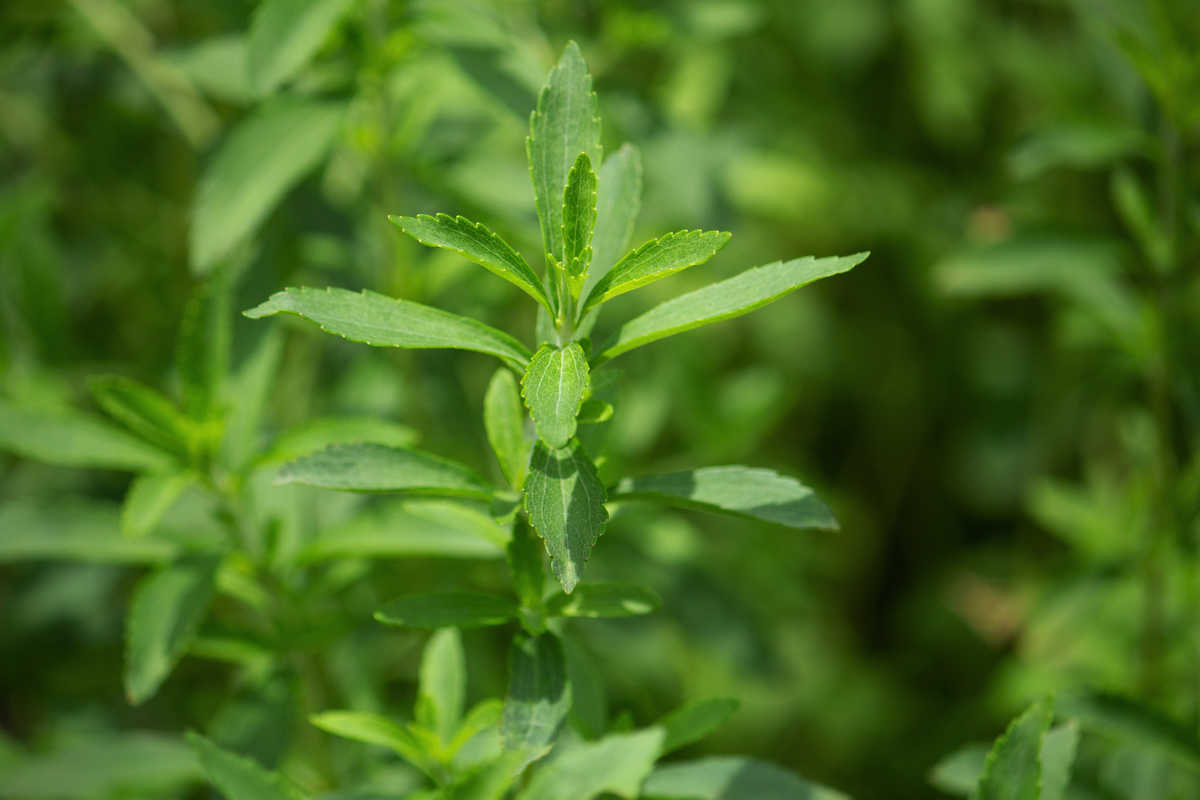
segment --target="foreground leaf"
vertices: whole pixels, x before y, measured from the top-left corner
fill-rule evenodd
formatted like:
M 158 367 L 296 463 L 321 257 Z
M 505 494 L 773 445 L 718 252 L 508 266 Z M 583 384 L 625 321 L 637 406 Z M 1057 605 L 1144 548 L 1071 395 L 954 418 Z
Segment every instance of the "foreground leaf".
M 650 589 L 632 584 L 613 582 L 580 583 L 571 594 L 557 594 L 546 603 L 546 616 L 606 618 L 635 616 L 653 612 L 661 606 L 661 599 Z
M 537 109 L 531 117 L 527 152 L 545 250 L 560 263 L 564 263 L 564 251 L 562 238 L 563 202 L 568 173 L 581 153 L 587 153 L 592 164 L 602 163 L 602 151 L 600 142 L 601 126 L 596 95 L 592 90 L 592 80 L 577 44 L 569 42 L 558 64 L 551 72 L 538 97 Z
M 508 600 L 492 595 L 479 593 L 454 591 L 412 595 L 394 600 L 375 613 L 375 619 L 386 624 L 415 628 L 440 628 L 453 627 L 466 629 L 503 624 L 517 617 L 517 607 Z
M 535 422 L 539 438 L 554 450 L 566 447 L 577 427 L 576 417 L 588 388 L 589 376 L 586 357 L 579 343 L 573 343 L 563 348 L 545 344 L 533 357 L 522 381 L 522 394 Z
M 531 443 L 526 438 L 524 428 L 524 411 L 516 380 L 510 370 L 502 366 L 493 374 L 484 399 L 484 422 L 489 442 L 505 477 L 513 489 L 519 491 L 523 485 L 531 450 Z
M 466 688 L 466 667 L 461 635 L 458 629 L 452 627 L 436 630 L 427 643 L 423 653 L 419 674 L 418 694 L 415 713 L 418 723 L 437 734 L 443 745 L 449 745 L 457 733 L 464 711 Z
M 591 289 L 613 266 L 628 249 L 640 207 L 642 176 L 640 153 L 634 145 L 626 144 L 605 160 L 598 173 L 596 220 L 592 241 L 593 253 L 583 294 L 588 295 Z
M 107 504 L 59 500 L 52 507 L 23 502 L 9 503 L 0 506 L 0 563 L 40 560 L 57 560 L 120 564 L 156 564 L 170 561 L 177 555 L 179 548 L 174 542 L 153 538 L 130 539 L 122 535 L 117 507 Z
M 291 288 L 275 294 L 261 305 L 243 313 L 254 319 L 281 313 L 295 314 L 316 323 L 324 330 L 351 340 L 377 346 L 395 346 L 409 348 L 446 348 L 471 350 L 497 356 L 521 373 L 529 363 L 530 354 L 527 348 L 511 336 L 475 320 L 423 305 L 367 291 L 357 293 L 342 289 Z
M 368 492 L 407 492 L 417 494 L 477 497 L 483 499 L 491 498 L 492 489 L 472 471 L 463 465 L 423 452 L 395 447 L 365 443 L 334 445 L 286 464 L 279 470 L 276 484 L 299 483 L 338 490 Z
M 213 556 L 197 556 L 184 559 L 144 579 L 137 588 L 130 606 L 126 626 L 126 658 L 124 682 L 127 697 L 132 704 L 139 704 L 155 694 L 185 651 L 207 613 L 208 605 L 220 559 Z
M 102 376 L 91 379 L 88 385 L 93 397 L 102 409 L 119 422 L 148 441 L 185 459 L 190 450 L 190 430 L 188 422 L 170 400 L 161 393 L 132 379 L 118 376 Z
M 643 782 L 653 769 L 664 735 L 662 728 L 652 727 L 641 731 L 609 735 L 594 743 L 581 744 L 571 748 L 538 772 L 530 782 L 527 789 L 518 796 L 522 800 L 588 800 L 606 792 L 625 798 L 637 798 Z
M 603 532 L 607 518 L 604 489 L 594 465 L 580 447 L 574 439 L 566 449 L 550 450 L 540 441 L 536 443 L 525 488 L 525 507 L 534 528 L 544 541 L 552 560 L 552 570 L 566 592 L 570 593 L 581 580 L 584 566 L 597 539 Z
M 0 400 L 0 449 L 23 457 L 61 466 L 88 468 L 130 470 L 148 470 L 163 469 L 172 462 L 171 456 L 165 451 L 133 436 L 99 417 L 68 410 L 46 411 L 24 407 Z
M 688 745 L 702 740 L 720 728 L 738 708 L 739 704 L 736 699 L 724 697 L 700 699 L 687 704 L 665 716 L 658 724 L 665 728 L 666 734 L 662 744 L 661 755 L 665 755 Z
M 716 756 L 697 760 L 673 763 L 656 768 L 642 786 L 641 797 L 650 800 L 849 800 L 846 795 L 816 783 L 808 781 L 791 772 L 771 763 L 740 756 Z
M 122 506 L 121 525 L 123 533 L 128 537 L 137 538 L 145 535 L 151 531 L 176 501 L 182 492 L 194 483 L 196 479 L 193 473 L 185 471 L 140 474 L 132 483 Z
M 731 237 L 729 233 L 717 231 L 697 231 L 672 233 L 651 241 L 622 258 L 592 289 L 583 307 L 584 312 L 612 298 L 683 270 L 706 262 L 726 246 Z
M 261 96 L 269 94 L 308 62 L 319 49 L 333 28 L 351 4 L 351 0 L 265 0 L 255 11 L 251 24 L 247 52 L 247 72 L 251 87 Z
M 481 224 L 474 223 L 462 216 L 454 217 L 437 213 L 436 217 L 422 214 L 415 217 L 390 216 L 389 219 L 408 235 L 422 244 L 442 248 L 455 252 L 484 267 L 522 289 L 550 313 L 554 313 L 542 282 L 523 257 L 500 237 Z
M 304 800 L 304 796 L 282 776 L 265 770 L 254 760 L 228 751 L 220 747 L 207 738 L 195 733 L 187 733 L 187 741 L 199 757 L 201 765 L 210 782 L 229 800 Z
M 509 655 L 509 683 L 501 723 L 501 734 L 505 749 L 520 758 L 514 774 L 547 752 L 560 734 L 571 706 L 571 689 L 567 676 L 565 658 L 561 642 L 554 634 L 548 632 L 539 636 L 516 634 Z
M 997 739 L 985 762 L 976 795 L 979 800 L 1038 800 L 1041 787 L 1041 768 L 1039 756 L 1044 738 L 1053 718 L 1053 699 L 1048 697 L 1036 703 L 1011 722 L 1004 734 Z
M 868 254 L 862 253 L 853 256 L 816 259 L 808 257 L 751 269 L 739 275 L 663 303 L 624 325 L 613 334 L 593 359 L 593 366 L 597 366 L 625 352 L 653 341 L 711 323 L 744 315 L 819 279 L 848 271 L 866 258 Z
M 839 526 L 831 511 L 816 497 L 813 491 L 796 480 L 769 470 L 734 465 L 704 468 L 661 475 L 622 479 L 612 493 L 611 500 L 644 500 L 745 518 L 761 520 L 799 529 L 816 528 L 836 531 Z
M 424 752 L 418 739 L 405 727 L 377 714 L 348 711 L 327 711 L 309 716 L 309 721 L 318 728 L 338 736 L 360 742 L 382 746 L 392 750 L 436 780 L 440 775 L 439 765 Z
M 569 172 L 564 194 L 562 230 L 564 251 L 562 265 L 572 282 L 572 294 L 577 298 L 590 263 L 592 255 L 591 243 L 596 219 L 597 178 L 592 169 L 592 164 L 586 152 L 581 152 Z

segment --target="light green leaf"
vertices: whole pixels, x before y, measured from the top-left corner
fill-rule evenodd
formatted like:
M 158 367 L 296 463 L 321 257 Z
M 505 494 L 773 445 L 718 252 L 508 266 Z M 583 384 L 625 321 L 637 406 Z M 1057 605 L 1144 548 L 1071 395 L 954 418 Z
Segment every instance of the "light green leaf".
M 235 105 L 248 105 L 253 99 L 246 68 L 246 37 L 240 32 L 209 37 L 189 46 L 163 53 L 165 57 L 184 73 L 195 86 L 211 97 Z
M 525 488 L 525 505 L 532 525 L 544 541 L 552 560 L 552 570 L 566 592 L 570 593 L 581 579 L 585 563 L 597 539 L 603 532 L 607 518 L 604 489 L 594 465 L 579 445 L 575 439 L 566 449 L 552 451 L 540 442 L 536 443 Z
M 932 768 L 928 776 L 928 782 L 937 789 L 950 795 L 967 798 L 974 792 L 991 748 L 988 744 L 970 744 L 945 757 Z
M 522 518 L 518 518 L 514 523 L 512 537 L 507 547 L 507 562 L 514 590 L 523 606 L 532 609 L 540 609 L 545 582 L 542 549 L 537 537 Z
M 641 797 L 647 800 L 850 800 L 846 795 L 805 779 L 772 763 L 740 756 L 716 756 L 697 760 L 673 763 L 657 767 L 642 786 Z
M 736 276 L 663 303 L 619 328 L 593 358 L 593 366 L 597 366 L 625 352 L 653 341 L 711 323 L 744 315 L 782 297 L 799 288 L 822 278 L 848 271 L 866 258 L 868 254 L 863 253 L 852 256 L 816 259 L 807 257 L 751 269 Z
M 222 453 L 233 470 L 242 470 L 258 451 L 261 446 L 263 419 L 267 409 L 282 354 L 284 339 L 282 328 L 272 325 L 239 369 L 232 382 L 231 407 L 227 418 Z
M 503 758 L 492 762 L 470 773 L 445 791 L 444 800 L 504 800 L 513 781 L 508 764 Z
M 651 241 L 622 258 L 592 289 L 583 307 L 584 312 L 612 298 L 678 272 L 689 267 L 705 263 L 726 246 L 731 237 L 729 233 L 714 231 L 704 232 L 697 230 L 672 233 Z
M 484 421 L 489 442 L 497 458 L 502 472 L 512 488 L 519 491 L 523 485 L 531 451 L 531 442 L 526 438 L 524 428 L 524 411 L 516 380 L 511 371 L 502 366 L 493 375 L 484 398 Z
M 228 270 L 217 270 L 196 291 L 185 308 L 180 330 L 176 359 L 183 388 L 184 410 L 193 420 L 202 421 L 220 415 L 230 364 L 230 352 L 232 329 L 230 298 L 231 284 Z
M 189 731 L 186 738 L 199 758 L 203 769 L 210 782 L 229 800 L 305 800 L 304 796 L 293 785 L 280 775 L 267 771 L 252 759 L 228 751 L 220 747 L 204 736 Z
M 453 217 L 445 214 L 435 216 L 421 215 L 414 217 L 390 216 L 389 219 L 408 235 L 422 244 L 446 249 L 455 252 L 484 267 L 522 289 L 549 312 L 554 313 L 541 280 L 519 253 L 500 237 L 481 224 L 476 224 L 461 216 Z
M 559 63 L 551 72 L 538 97 L 537 109 L 531 116 L 527 152 L 544 243 L 545 251 L 560 263 L 564 261 L 562 234 L 564 192 L 569 171 L 575 163 L 580 153 L 588 153 L 592 164 L 602 163 L 601 128 L 597 99 L 592 89 L 592 80 L 577 44 L 569 42 Z
M 761 520 L 799 529 L 814 528 L 836 530 L 840 527 L 831 512 L 815 495 L 812 490 L 796 480 L 769 470 L 732 465 L 705 468 L 653 476 L 622 479 L 612 493 L 610 500 L 644 500 L 745 518 Z
M 410 730 L 380 715 L 362 712 L 344 711 L 327 711 L 309 716 L 309 721 L 315 726 L 332 734 L 356 741 L 385 747 L 395 752 L 407 761 L 432 777 L 440 777 L 440 767 L 424 750 L 421 743 Z
M 578 424 L 596 424 L 610 420 L 615 411 L 613 405 L 600 397 L 592 396 L 581 405 L 577 420 Z
M 1082 729 L 1127 742 L 1137 742 L 1168 752 L 1173 757 L 1193 766 L 1200 767 L 1200 740 L 1192 730 L 1150 707 L 1121 696 L 1083 690 L 1075 690 L 1057 697 L 1056 707 L 1062 715 L 1077 719 Z
M 450 744 L 458 730 L 464 712 L 466 687 L 466 667 L 461 635 L 458 629 L 451 627 L 436 630 L 427 643 L 424 650 L 419 672 L 419 683 L 415 714 L 418 724 L 437 733 L 444 746 Z
M 593 659 L 583 647 L 570 635 L 562 639 L 572 694 L 572 704 L 569 720 L 574 729 L 588 739 L 598 738 L 607 731 L 608 701 L 601 675 Z
M 513 772 L 518 773 L 529 763 L 543 756 L 557 740 L 571 706 L 571 689 L 567 676 L 563 647 L 557 636 L 548 632 L 537 637 L 518 632 L 509 651 L 509 683 L 501 723 L 501 734 L 505 749 L 520 759 Z
M 502 715 L 503 702 L 495 697 L 479 702 L 468 712 L 459 729 L 450 744 L 450 751 L 455 752 L 473 738 L 483 732 L 489 729 L 497 728 Z
M 587 360 L 580 345 L 574 342 L 563 348 L 545 344 L 533 357 L 522 381 L 522 395 L 536 425 L 539 438 L 551 448 L 557 450 L 566 447 L 577 427 L 576 418 L 589 384 Z
M 375 492 L 407 492 L 417 494 L 490 498 L 493 490 L 468 468 L 455 462 L 415 450 L 366 443 L 335 445 L 285 464 L 279 471 L 276 484 L 298 483 L 346 491 Z
M 1044 738 L 1053 718 L 1053 697 L 1047 697 L 1034 704 L 1011 722 L 1004 734 L 997 739 L 986 760 L 976 793 L 977 800 L 1038 800 L 1041 786 L 1041 769 L 1039 757 Z
M 662 746 L 661 756 L 701 740 L 710 735 L 723 726 L 739 707 L 739 703 L 735 698 L 721 697 L 699 699 L 677 709 L 664 717 L 657 724 L 665 727 L 666 733 Z
M 581 152 L 568 174 L 567 184 L 564 193 L 562 231 L 564 254 L 563 266 L 572 283 L 571 288 L 573 294 L 577 299 L 588 270 L 592 255 L 591 243 L 596 219 L 597 179 L 587 152 Z
M 626 617 L 650 613 L 661 607 L 661 599 L 651 590 L 634 584 L 613 582 L 580 583 L 571 594 L 557 594 L 546 603 L 546 616 L 589 617 L 593 618 Z
M 431 519 L 428 514 L 414 513 L 428 510 L 407 499 L 400 501 L 389 501 L 372 507 L 347 522 L 319 532 L 316 541 L 301 551 L 297 560 L 302 565 L 335 559 L 356 558 L 378 559 L 429 556 L 452 558 L 496 559 L 503 555 L 503 548 L 495 542 L 505 532 L 483 511 L 472 514 L 476 519 L 464 521 L 443 516 L 439 519 Z M 455 511 L 464 511 L 457 501 Z
M 375 613 L 375 619 L 385 624 L 416 628 L 441 628 L 452 627 L 467 629 L 504 624 L 517 617 L 517 608 L 511 601 L 492 595 L 470 592 L 449 591 L 405 596 L 392 601 Z
M 295 314 L 316 323 L 324 330 L 351 340 L 377 346 L 395 346 L 409 348 L 446 348 L 470 350 L 498 356 L 518 372 L 523 372 L 529 362 L 530 354 L 527 348 L 511 336 L 477 321 L 427 306 L 367 291 L 357 293 L 342 289 L 292 288 L 275 294 L 261 305 L 244 313 L 254 319 L 281 313 Z
M 66 409 L 50 411 L 23 407 L 0 399 L 0 449 L 24 457 L 62 466 L 89 468 L 132 470 L 164 469 L 173 460 L 168 453 L 139 439 L 112 425 L 102 418 Z
M 191 426 L 171 401 L 159 392 L 134 380 L 118 376 L 102 376 L 91 379 L 88 384 L 90 391 L 98 405 L 107 413 L 119 422 L 148 441 L 183 458 L 187 458 L 190 451 Z
M 665 733 L 661 728 L 651 727 L 640 731 L 608 735 L 597 742 L 581 744 L 566 751 L 537 773 L 526 790 L 519 795 L 520 800 L 588 800 L 606 792 L 625 798 L 637 798 L 643 782 L 653 769 Z
M 341 104 L 293 98 L 273 101 L 255 111 L 235 128 L 218 150 L 202 176 L 196 193 L 189 235 L 189 258 L 192 272 L 205 275 L 251 236 L 286 194 L 324 159 L 341 126 L 344 108 Z
M 628 249 L 640 207 L 642 184 L 642 172 L 640 154 L 636 147 L 627 143 L 605 160 L 598 173 L 596 221 L 592 242 L 593 254 L 583 294 L 588 295 L 593 286 L 606 274 Z
M 332 416 L 316 418 L 282 433 L 260 461 L 267 463 L 290 460 L 309 454 L 334 444 L 375 444 L 393 447 L 410 447 L 418 442 L 419 434 L 410 427 L 381 418 L 369 416 Z
M 1080 737 L 1079 727 L 1076 721 L 1072 720 L 1048 731 L 1044 737 L 1039 756 L 1041 768 L 1041 792 L 1038 800 L 1062 800 L 1070 780 Z
M 136 590 L 129 609 L 126 625 L 126 658 L 124 680 L 126 694 L 130 702 L 136 705 L 153 696 L 188 647 L 207 611 L 220 558 L 212 556 L 196 556 L 186 558 L 143 579 Z
M 126 536 L 136 538 L 146 535 L 154 528 L 179 497 L 181 493 L 196 481 L 195 474 L 187 471 L 170 471 L 139 475 L 131 484 L 121 509 L 121 529 Z
M 155 538 L 129 539 L 122 535 L 117 507 L 104 503 L 86 503 L 59 500 L 52 506 L 42 506 L 24 502 L 7 503 L 0 507 L 0 563 L 40 560 L 56 560 L 122 564 L 155 564 L 170 561 L 177 555 L 179 547 L 173 542 Z
M 264 0 L 255 11 L 251 24 L 247 52 L 247 70 L 251 85 L 260 96 L 268 95 L 305 65 L 316 53 L 350 5 L 352 0 Z

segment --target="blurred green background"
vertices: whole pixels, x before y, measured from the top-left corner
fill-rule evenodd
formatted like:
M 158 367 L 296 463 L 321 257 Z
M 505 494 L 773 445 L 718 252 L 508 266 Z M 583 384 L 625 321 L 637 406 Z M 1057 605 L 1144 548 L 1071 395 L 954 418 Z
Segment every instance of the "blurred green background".
M 202 274 L 222 258 L 242 264 L 235 309 L 250 308 L 284 285 L 363 287 L 472 315 L 531 340 L 534 320 L 519 292 L 454 255 L 419 247 L 386 222 L 386 214 L 462 213 L 499 231 L 532 261 L 540 242 L 523 143 L 538 87 L 568 39 L 579 41 L 597 83 L 607 153 L 630 141 L 643 151 L 644 198 L 634 244 L 679 228 L 731 230 L 733 242 L 712 262 L 614 302 L 599 331 L 668 297 L 779 258 L 872 251 L 867 263 L 750 315 L 630 354 L 604 472 L 607 477 L 730 462 L 772 467 L 813 485 L 842 521 L 841 533 L 801 532 L 684 512 L 631 510 L 616 517 L 593 554 L 588 576 L 641 580 L 662 593 L 665 608 L 647 619 L 581 623 L 576 630 L 602 668 L 611 710 L 644 725 L 691 697 L 728 693 L 743 705 L 723 731 L 688 752 L 743 752 L 772 759 L 862 798 L 942 796 L 925 781 L 931 765 L 966 741 L 991 739 L 1018 710 L 1045 690 L 1092 686 L 1140 698 L 1194 730 L 1200 693 L 1200 583 L 1192 526 L 1200 485 L 1190 446 L 1200 425 L 1200 386 L 1193 381 L 1200 285 L 1195 283 L 1193 174 L 1200 79 L 1195 3 L 1103 0 L 494 0 L 354 0 L 295 75 L 266 89 L 247 80 L 246 37 L 256 5 L 250 0 L 4 0 L 0 15 L 0 394 L 20 405 L 89 407 L 85 377 L 113 371 L 170 389 L 181 310 Z M 306 781 L 295 742 L 324 735 L 306 727 L 286 676 L 256 683 L 222 662 L 188 657 L 153 701 L 131 708 L 121 694 L 122 618 L 137 567 L 6 558 L 0 572 L 0 768 L 131 730 L 205 730 L 254 754 Z M 277 431 L 323 414 L 377 414 L 418 429 L 424 446 L 496 475 L 478 413 L 492 365 L 483 355 L 366 349 L 290 323 L 268 425 Z M 331 704 L 409 708 L 422 638 L 372 624 L 372 602 L 413 588 L 503 584 L 502 564 L 430 558 L 365 564 L 342 610 L 358 622 L 324 649 Z M 0 503 L 121 500 L 128 474 L 67 469 L 0 454 Z M 486 631 L 467 634 L 472 698 L 503 693 L 505 640 Z M 1131 787 L 1095 766 L 1095 797 L 1183 797 Z M 250 353 L 268 326 L 237 318 L 234 364 Z M 3 797 L 110 797 L 93 786 L 62 794 L 3 790 Z M 319 500 L 307 500 L 296 536 L 320 527 Z

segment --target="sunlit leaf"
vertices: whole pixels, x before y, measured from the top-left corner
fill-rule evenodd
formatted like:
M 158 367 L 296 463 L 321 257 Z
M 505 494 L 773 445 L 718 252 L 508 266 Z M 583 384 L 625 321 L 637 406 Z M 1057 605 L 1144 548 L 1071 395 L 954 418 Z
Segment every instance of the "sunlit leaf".
M 588 388 L 589 375 L 586 357 L 579 343 L 572 343 L 562 348 L 545 344 L 533 357 L 522 381 L 522 394 L 535 422 L 539 438 L 549 447 L 556 450 L 566 447 L 577 427 L 576 418 Z
M 732 234 L 718 231 L 698 231 L 672 233 L 649 242 L 625 256 L 593 287 L 583 306 L 584 312 L 614 297 L 676 273 L 689 267 L 705 263 L 726 246 Z
M 653 768 L 665 732 L 660 727 L 652 727 L 640 731 L 608 735 L 596 742 L 580 744 L 567 750 L 538 772 L 530 782 L 527 789 L 518 796 L 522 800 L 589 800 L 606 791 L 623 798 L 637 798 L 642 784 Z
M 501 366 L 493 375 L 484 398 L 484 420 L 487 436 L 505 477 L 513 489 L 519 490 L 523 485 L 531 451 L 531 444 L 526 437 L 524 427 L 524 411 L 516 379 L 510 370 Z
M 582 578 L 584 566 L 597 539 L 603 532 L 607 518 L 604 489 L 594 465 L 574 439 L 568 447 L 560 450 L 551 450 L 539 441 L 535 446 L 525 487 L 525 504 L 531 524 L 544 541 L 552 560 L 552 571 L 569 594 Z
M 642 183 L 642 170 L 639 150 L 631 144 L 625 144 L 605 160 L 598 173 L 596 220 L 592 241 L 593 253 L 583 293 L 586 297 L 594 285 L 606 274 L 628 249 L 637 217 L 640 210 Z
M 423 749 L 421 743 L 411 730 L 380 715 L 362 712 L 344 711 L 328 711 L 310 715 L 309 720 L 315 726 L 335 735 L 352 740 L 381 746 L 391 749 L 407 761 L 432 776 L 440 776 L 438 765 Z
M 364 492 L 406 492 L 416 494 L 460 496 L 490 498 L 493 489 L 464 465 L 420 451 L 375 444 L 346 444 L 332 446 L 287 463 L 279 471 L 276 484 L 299 483 L 333 489 Z
M 572 283 L 571 290 L 574 296 L 578 297 L 592 257 L 591 243 L 596 219 L 596 196 L 597 179 L 587 152 L 581 152 L 568 174 L 568 178 L 564 193 L 562 231 L 564 254 L 562 264 Z
M 509 681 L 501 724 L 501 733 L 505 749 L 520 758 L 519 769 L 544 755 L 559 737 L 571 706 L 571 688 L 568 680 L 562 644 L 553 633 L 547 632 L 537 637 L 518 632 L 509 652 Z
M 133 481 L 127 493 L 121 512 L 121 525 L 123 533 L 127 536 L 135 538 L 143 536 L 152 530 L 184 491 L 196 481 L 195 474 L 185 471 L 144 473 Z
M 453 627 L 436 630 L 427 643 L 423 653 L 419 674 L 418 696 L 415 708 L 417 723 L 437 733 L 443 744 L 449 745 L 461 724 L 465 704 L 466 686 L 466 664 L 460 631 Z
M 1004 734 L 997 739 L 985 762 L 976 793 L 977 800 L 1038 800 L 1041 789 L 1041 768 L 1039 756 L 1045 736 L 1053 719 L 1053 699 L 1048 697 L 1036 703 L 1011 722 Z
M 246 68 L 252 86 L 259 95 L 268 95 L 306 64 L 318 50 L 333 28 L 351 4 L 352 0 L 264 0 L 255 11 L 251 24 L 247 50 Z

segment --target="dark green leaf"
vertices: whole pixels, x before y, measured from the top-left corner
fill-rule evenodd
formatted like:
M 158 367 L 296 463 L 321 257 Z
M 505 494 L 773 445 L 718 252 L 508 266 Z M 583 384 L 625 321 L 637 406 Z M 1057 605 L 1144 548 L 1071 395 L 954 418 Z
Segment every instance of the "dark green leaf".
M 582 577 L 584 566 L 597 539 L 603 532 L 607 518 L 604 489 L 594 465 L 574 439 L 566 449 L 550 450 L 540 441 L 536 443 L 525 488 L 526 494 L 525 505 L 532 525 L 544 541 L 552 560 L 552 570 L 566 592 L 570 593 Z
M 562 232 L 564 251 L 562 265 L 572 280 L 572 294 L 578 297 L 592 257 L 591 243 L 596 220 L 596 197 L 597 178 L 592 169 L 592 164 L 586 152 L 580 152 L 569 173 L 564 194 Z
M 505 477 L 513 489 L 519 491 L 524 482 L 531 450 L 531 444 L 526 437 L 524 427 L 524 411 L 516 380 L 510 370 L 501 366 L 493 375 L 484 398 L 484 420 L 488 438 Z
M 588 388 L 589 375 L 586 357 L 577 342 L 561 348 L 545 344 L 533 357 L 522 381 L 522 395 L 536 424 L 539 438 L 551 448 L 557 450 L 566 447 L 577 427 L 576 418 Z
M 517 771 L 546 753 L 558 738 L 571 705 L 571 688 L 568 680 L 562 644 L 554 634 L 548 632 L 539 636 L 516 634 L 509 655 L 509 683 L 501 723 L 501 734 L 506 750 L 517 755 L 520 761 Z
M 592 289 L 583 307 L 584 312 L 612 298 L 683 270 L 706 262 L 727 245 L 732 234 L 718 231 L 697 231 L 672 233 L 651 241 L 621 259 Z
M 637 798 L 643 782 L 653 769 L 664 734 L 661 728 L 652 727 L 644 730 L 628 733 L 611 734 L 596 742 L 580 744 L 566 750 L 535 775 L 524 792 L 519 795 L 520 800 L 589 800 L 607 791 L 625 798 Z
M 255 11 L 250 27 L 246 66 L 251 86 L 260 95 L 268 95 L 305 65 L 316 53 L 331 31 L 351 4 L 351 0 L 264 0 Z
M 723 726 L 740 705 L 736 699 L 723 697 L 698 699 L 666 715 L 658 724 L 665 728 L 666 735 L 663 741 L 661 754 L 665 755 L 707 737 Z
M 252 759 L 226 751 L 205 737 L 195 733 L 187 733 L 187 740 L 199 757 L 203 769 L 210 782 L 229 800 L 304 800 L 304 796 L 282 776 L 267 771 Z
M 0 449 L 24 457 L 57 465 L 74 467 L 131 470 L 163 469 L 173 462 L 168 453 L 139 439 L 112 425 L 102 418 L 64 409 L 51 411 L 23 407 L 0 400 Z
M 196 478 L 193 473 L 185 471 L 170 471 L 143 474 L 134 479 L 126 495 L 121 512 L 121 528 L 126 537 L 136 538 L 146 535 L 154 528 L 179 497 L 181 493 L 195 482 Z
M 519 518 L 514 523 L 512 537 L 507 548 L 507 561 L 514 590 L 523 606 L 532 609 L 540 609 L 545 581 L 542 553 L 543 549 L 537 537 L 523 520 Z
M 491 497 L 492 489 L 484 481 L 463 465 L 424 452 L 375 444 L 347 444 L 332 446 L 284 465 L 278 473 L 277 484 L 299 483 L 339 490 L 369 492 L 406 492 L 417 494 L 476 497 L 486 499 Z
M 98 405 L 107 413 L 119 422 L 148 441 L 185 459 L 190 451 L 191 427 L 173 403 L 159 392 L 131 379 L 118 376 L 103 376 L 89 380 L 89 388 Z
M 650 800 L 848 800 L 847 796 L 816 783 L 808 781 L 774 764 L 740 756 L 715 756 L 693 761 L 677 762 L 656 768 L 643 784 L 640 797 Z
M 642 184 L 642 171 L 639 151 L 634 145 L 624 144 L 618 151 L 605 160 L 598 173 L 597 202 L 597 215 L 592 243 L 593 254 L 583 294 L 588 295 L 591 289 L 612 267 L 628 249 L 640 207 Z
M 413 628 L 435 628 L 454 627 L 465 629 L 503 624 L 517 617 L 517 607 L 506 599 L 487 594 L 454 591 L 412 595 L 394 600 L 375 613 L 375 618 L 382 623 Z
M 280 313 L 296 314 L 318 324 L 322 329 L 351 340 L 377 346 L 393 346 L 409 348 L 446 348 L 472 350 L 497 356 L 521 373 L 529 363 L 530 354 L 527 348 L 511 336 L 477 321 L 427 306 L 366 291 L 359 293 L 333 288 L 326 289 L 292 288 L 276 294 L 259 306 L 246 312 L 247 316 L 255 319 Z
M 0 563 L 37 560 L 57 560 L 123 564 L 158 564 L 174 559 L 179 549 L 174 542 L 154 538 L 128 539 L 122 535 L 117 507 L 96 503 L 64 502 L 60 500 L 52 506 L 41 506 L 30 503 L 10 503 L 0 506 Z
M 650 589 L 632 584 L 613 582 L 580 583 L 571 594 L 557 594 L 546 603 L 546 616 L 590 617 L 594 618 L 623 617 L 641 615 L 653 612 L 661 606 L 661 599 Z
M 184 410 L 193 420 L 204 421 L 220 414 L 230 367 L 231 321 L 230 293 L 231 283 L 228 270 L 219 270 L 211 275 L 196 292 L 185 307 L 180 333 L 176 359 L 183 387 Z
M 461 634 L 458 629 L 452 627 L 436 630 L 427 643 L 423 653 L 419 674 L 418 696 L 416 706 L 416 719 L 419 724 L 436 733 L 444 745 L 449 745 L 457 733 L 464 712 L 466 689 L 466 666 L 462 643 Z
M 868 254 L 863 253 L 852 256 L 816 259 L 807 257 L 751 269 L 739 275 L 663 303 L 619 328 L 593 358 L 593 366 L 597 366 L 627 351 L 662 338 L 708 324 L 746 314 L 819 279 L 848 271 L 866 258 Z
M 1041 769 L 1039 757 L 1044 738 L 1053 718 L 1053 698 L 1047 697 L 1036 703 L 1011 722 L 1004 734 L 997 739 L 985 762 L 976 795 L 979 800 L 1038 800 L 1041 787 Z

